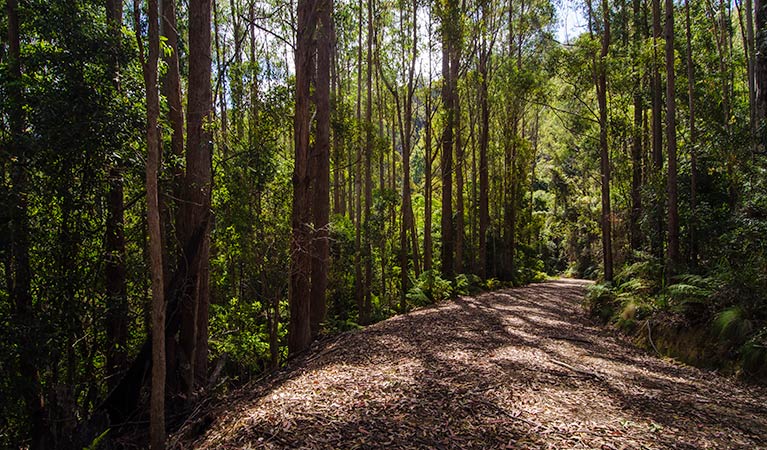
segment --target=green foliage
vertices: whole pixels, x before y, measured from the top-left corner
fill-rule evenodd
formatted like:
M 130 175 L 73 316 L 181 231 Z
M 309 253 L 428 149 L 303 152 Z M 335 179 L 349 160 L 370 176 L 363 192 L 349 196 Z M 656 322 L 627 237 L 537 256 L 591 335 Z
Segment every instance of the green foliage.
M 108 428 L 94 439 L 87 447 L 82 450 L 98 450 L 105 441 L 110 432 L 111 429 Z
M 434 270 L 430 270 L 422 273 L 408 293 L 407 297 L 414 306 L 423 306 L 444 300 L 453 296 L 455 292 L 451 282 L 442 278 L 439 272 Z

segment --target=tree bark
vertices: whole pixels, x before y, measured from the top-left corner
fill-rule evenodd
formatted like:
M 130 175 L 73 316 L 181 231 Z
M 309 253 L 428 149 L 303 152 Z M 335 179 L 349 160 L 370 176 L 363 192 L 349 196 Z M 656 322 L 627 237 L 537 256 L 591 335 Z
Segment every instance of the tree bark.
M 355 170 L 354 183 L 354 192 L 350 197 L 350 214 L 355 225 L 355 300 L 358 311 L 358 322 L 363 325 L 368 324 L 368 318 L 365 306 L 365 295 L 363 273 L 362 226 L 362 171 L 363 163 L 362 144 L 359 137 L 355 140 L 356 156 L 353 166 Z M 358 41 L 357 64 L 357 85 L 356 114 L 357 124 L 361 124 L 362 72 L 362 45 L 363 1 L 360 0 L 358 4 Z
M 764 123 L 767 118 L 767 9 L 763 0 L 754 0 L 755 18 L 755 37 L 756 41 L 754 77 L 755 79 L 755 101 L 756 105 L 755 112 L 758 127 L 763 133 Z M 764 149 L 764 143 L 760 146 Z
M 314 230 L 310 298 L 311 333 L 314 338 L 319 334 L 321 323 L 325 320 L 326 306 L 326 293 L 328 281 L 329 249 L 329 228 L 330 144 L 330 87 L 331 39 L 332 0 L 320 0 L 318 8 L 317 57 L 317 73 L 315 90 L 316 108 L 316 142 L 313 149 L 312 167 L 315 172 L 312 182 L 312 201 Z
M 371 222 L 372 192 L 372 175 L 371 170 L 373 155 L 372 114 L 372 79 L 373 63 L 372 58 L 373 30 L 373 0 L 368 0 L 367 5 L 368 18 L 367 37 L 367 59 L 366 82 L 366 108 L 364 125 L 365 129 L 365 180 L 365 203 L 363 243 L 363 256 L 365 268 L 364 287 L 364 306 L 366 322 L 370 321 L 372 310 L 372 261 Z
M 642 88 L 642 75 L 639 63 L 635 67 L 636 73 L 634 83 L 634 93 L 633 97 L 634 113 L 631 154 L 632 166 L 632 178 L 631 191 L 632 207 L 630 221 L 630 242 L 632 251 L 640 251 L 642 244 L 642 236 L 639 222 L 641 217 L 642 207 L 642 198 L 641 194 L 642 182 L 642 120 L 644 108 Z M 633 0 L 633 32 L 634 50 L 638 53 L 642 45 L 641 0 Z
M 487 253 L 487 235 L 489 223 L 489 203 L 488 162 L 489 128 L 488 86 L 489 82 L 488 63 L 490 52 L 486 40 L 483 35 L 479 59 L 478 70 L 480 78 L 479 91 L 479 97 L 481 116 L 480 135 L 479 180 L 479 275 L 482 279 L 486 279 L 488 262 Z M 488 16 L 483 7 L 483 20 Z
M 181 382 L 187 398 L 207 375 L 207 326 L 209 302 L 209 252 L 210 248 L 212 168 L 212 142 L 209 124 L 212 118 L 211 65 L 211 0 L 189 0 L 189 74 L 188 83 L 186 171 L 184 179 L 184 200 L 180 205 L 177 227 L 181 243 L 190 244 L 194 229 L 204 225 L 205 230 L 197 265 L 189 268 L 182 295 L 179 363 Z M 187 265 L 192 259 L 192 255 L 183 254 L 180 259 Z M 191 244 L 182 248 L 192 248 Z
M 695 97 L 695 69 L 692 54 L 692 36 L 691 31 L 690 8 L 689 0 L 685 0 L 686 35 L 687 53 L 686 57 L 687 63 L 688 86 L 690 149 L 691 169 L 690 192 L 691 211 L 690 228 L 690 263 L 692 267 L 696 267 L 698 258 L 697 229 L 697 180 L 698 176 L 697 169 L 697 141 Z
M 667 142 L 668 171 L 667 182 L 668 208 L 668 252 L 670 263 L 668 267 L 668 274 L 673 276 L 681 262 L 679 236 L 678 187 L 677 177 L 676 134 L 676 122 L 674 48 L 674 0 L 666 0 L 665 4 L 666 22 L 665 28 L 666 50 L 666 70 L 667 74 L 666 93 L 666 120 Z
M 610 282 L 613 278 L 613 266 L 611 224 L 610 181 L 610 158 L 608 142 L 607 105 L 607 72 L 607 61 L 610 43 L 610 25 L 608 0 L 602 0 L 602 12 L 604 25 L 600 58 L 598 65 L 597 86 L 596 88 L 599 108 L 600 126 L 600 163 L 602 214 L 602 240 L 604 275 L 604 280 Z
M 289 295 L 290 315 L 288 342 L 289 353 L 293 355 L 304 351 L 311 344 L 310 307 L 311 237 L 311 211 L 309 154 L 310 136 L 310 86 L 312 74 L 313 37 L 317 22 L 315 0 L 299 0 L 297 13 L 296 70 L 296 100 L 294 129 L 295 137 L 295 163 L 293 177 L 293 202 L 292 225 L 290 285 Z
M 158 178 L 161 146 L 159 124 L 160 104 L 158 88 L 158 65 L 160 50 L 158 0 L 148 0 L 148 56 L 143 65 L 144 82 L 146 91 L 147 111 L 147 127 L 146 131 L 147 143 L 146 178 L 147 211 L 152 299 L 152 372 L 150 410 L 150 448 L 156 450 L 165 449 L 165 388 L 166 376 L 165 353 L 165 308 L 162 255 L 162 238 L 159 199 L 158 194 Z M 134 0 L 134 8 L 138 11 L 138 0 Z
M 442 265 L 442 274 L 445 279 L 452 279 L 454 275 L 454 231 L 452 199 L 453 143 L 455 112 L 453 103 L 454 99 L 453 91 L 454 87 L 453 72 L 451 68 L 451 56 L 454 43 L 454 36 L 456 0 L 450 0 L 447 5 L 448 11 L 443 15 L 442 34 L 442 72 L 443 78 L 442 101 L 446 116 L 442 139 L 442 214 L 441 223 L 442 245 L 441 255 Z
M 455 163 L 455 204 L 456 202 L 454 235 L 455 241 L 455 256 L 454 265 L 456 274 L 463 273 L 465 216 L 464 211 L 464 172 L 463 168 L 464 160 L 464 152 L 462 139 L 461 118 L 461 107 L 458 83 L 460 72 L 461 50 L 460 42 L 461 38 L 460 25 L 456 25 L 456 34 L 451 51 L 451 78 L 452 90 Z
M 658 62 L 658 41 L 661 36 L 661 21 L 660 0 L 652 0 L 653 57 L 652 74 L 652 151 L 654 171 L 653 176 L 653 186 L 659 194 L 662 192 L 661 187 L 663 161 L 662 148 L 662 91 L 660 70 Z M 652 253 L 662 262 L 664 258 L 664 244 L 663 207 L 662 194 L 655 202 L 653 215 L 656 229 L 655 234 L 652 238 Z

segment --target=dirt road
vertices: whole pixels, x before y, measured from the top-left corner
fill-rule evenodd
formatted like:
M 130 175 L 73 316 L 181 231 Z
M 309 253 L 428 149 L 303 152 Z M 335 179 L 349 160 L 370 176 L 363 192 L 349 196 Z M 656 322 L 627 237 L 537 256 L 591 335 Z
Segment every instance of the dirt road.
M 340 336 L 269 379 L 238 391 L 197 421 L 205 424 L 204 433 L 199 423 L 171 441 L 181 448 L 321 448 L 325 449 L 380 448 L 468 449 L 475 448 L 767 448 L 767 391 L 657 357 L 633 346 L 615 333 L 588 320 L 580 304 L 588 282 L 562 279 L 536 285 L 456 299 L 384 321 L 361 331 Z

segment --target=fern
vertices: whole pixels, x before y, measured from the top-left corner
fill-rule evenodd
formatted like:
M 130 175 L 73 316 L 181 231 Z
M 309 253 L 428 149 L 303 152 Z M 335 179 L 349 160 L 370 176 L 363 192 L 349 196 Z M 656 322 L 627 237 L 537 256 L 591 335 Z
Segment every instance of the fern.
M 708 298 L 715 292 L 711 289 L 690 284 L 679 283 L 677 284 L 670 285 L 666 288 L 666 292 L 673 300 L 683 301 L 691 298 L 696 299 Z
M 744 310 L 738 306 L 726 309 L 718 314 L 714 322 L 715 328 L 720 338 L 741 341 L 745 340 L 753 330 L 753 322 L 747 318 Z

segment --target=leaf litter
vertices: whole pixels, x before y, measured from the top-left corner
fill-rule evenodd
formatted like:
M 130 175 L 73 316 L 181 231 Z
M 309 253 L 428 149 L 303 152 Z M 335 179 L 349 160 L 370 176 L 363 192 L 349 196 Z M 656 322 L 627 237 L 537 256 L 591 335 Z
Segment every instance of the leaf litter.
M 316 343 L 311 352 L 290 361 L 284 369 L 257 380 L 196 412 L 170 440 L 170 447 L 180 449 L 548 449 L 767 448 L 767 390 L 657 357 L 637 348 L 619 335 L 592 322 L 580 306 L 588 282 L 560 279 L 550 282 L 450 300 Z

